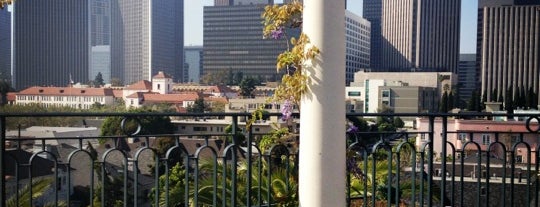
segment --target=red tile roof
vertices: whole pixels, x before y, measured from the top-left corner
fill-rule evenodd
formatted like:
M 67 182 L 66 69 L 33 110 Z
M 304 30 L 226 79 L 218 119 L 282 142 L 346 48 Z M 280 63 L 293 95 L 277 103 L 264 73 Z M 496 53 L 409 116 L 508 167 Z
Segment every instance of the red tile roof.
M 173 77 L 169 75 L 164 73 L 165 72 L 159 71 L 158 74 L 157 73 L 154 77 L 153 75 L 153 79 L 157 78 L 162 79 L 169 78 L 169 79 Z
M 82 88 L 60 87 L 40 87 L 34 86 L 36 87 L 31 87 L 23 90 L 15 94 L 18 95 L 29 95 L 60 96 L 113 96 L 113 90 L 109 88 Z
M 235 91 L 230 88 L 226 86 L 211 86 L 205 90 L 205 92 L 212 93 L 236 93 L 236 91 Z
M 123 96 L 123 90 L 115 89 L 113 89 L 112 92 L 113 92 L 113 96 L 116 98 L 122 98 Z
M 15 101 L 16 99 L 16 93 L 14 92 L 8 92 L 7 95 L 7 101 Z
M 152 88 L 152 83 L 149 81 L 145 80 L 141 80 L 141 81 L 135 83 L 131 85 L 130 85 L 123 90 L 151 90 Z
M 181 103 L 184 101 L 193 101 L 200 97 L 197 93 L 187 93 L 169 94 L 149 93 L 144 93 L 143 95 L 143 99 L 145 102 L 158 103 Z

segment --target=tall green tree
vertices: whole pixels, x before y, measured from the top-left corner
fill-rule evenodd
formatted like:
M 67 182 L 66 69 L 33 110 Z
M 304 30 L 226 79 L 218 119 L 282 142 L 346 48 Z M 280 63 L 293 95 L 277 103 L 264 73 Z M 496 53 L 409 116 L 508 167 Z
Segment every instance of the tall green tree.
M 240 95 L 244 97 L 251 98 L 253 97 L 253 92 L 256 88 L 256 84 L 254 79 L 250 77 L 246 77 L 241 81 L 239 85 L 240 91 Z
M 441 99 L 439 107 L 439 111 L 444 113 L 448 112 L 448 93 L 445 91 L 443 94 L 442 98 Z
M 239 72 L 236 72 L 234 79 L 235 85 L 239 85 L 244 78 L 243 72 L 241 71 L 237 71 Z
M 190 105 L 186 110 L 191 113 L 203 113 L 209 109 L 209 108 L 205 102 L 203 97 L 199 97 L 199 98 L 195 100 L 194 104 Z
M 94 81 L 93 82 L 96 87 L 100 87 L 104 85 L 105 85 L 103 77 L 101 72 L 98 72 L 98 73 L 94 79 Z
M 11 75 L 0 72 L 0 97 L 1 95 L 0 104 L 2 106 L 7 104 L 7 93 L 13 90 L 11 86 Z

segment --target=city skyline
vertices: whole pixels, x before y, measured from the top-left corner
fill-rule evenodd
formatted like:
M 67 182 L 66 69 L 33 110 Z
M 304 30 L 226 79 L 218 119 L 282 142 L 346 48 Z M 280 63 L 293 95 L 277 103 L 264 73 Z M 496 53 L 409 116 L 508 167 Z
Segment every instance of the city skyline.
M 184 26 L 185 30 L 184 38 L 185 46 L 199 46 L 203 44 L 202 36 L 203 38 L 202 20 L 203 6 L 212 6 L 215 0 L 185 0 L 184 3 L 185 12 L 184 14 L 185 22 Z M 476 53 L 476 45 L 477 17 L 478 1 L 474 0 L 462 0 L 461 15 L 461 20 L 460 27 L 461 25 L 460 40 L 460 53 Z M 362 17 L 362 10 L 363 0 L 348 0 L 347 3 L 348 10 Z M 281 3 L 283 0 L 275 0 L 274 3 Z

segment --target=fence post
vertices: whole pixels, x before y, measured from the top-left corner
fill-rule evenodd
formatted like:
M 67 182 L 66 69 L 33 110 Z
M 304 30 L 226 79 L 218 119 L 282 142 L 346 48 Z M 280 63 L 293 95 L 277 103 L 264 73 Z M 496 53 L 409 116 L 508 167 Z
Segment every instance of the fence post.
M 6 167 L 5 163 L 6 157 L 6 127 L 6 117 L 1 115 L 0 120 L 0 151 L 1 155 L 0 162 L 0 176 L 1 180 L 0 193 L 0 206 L 6 206 L 7 195 L 6 194 L 6 173 L 5 171 Z

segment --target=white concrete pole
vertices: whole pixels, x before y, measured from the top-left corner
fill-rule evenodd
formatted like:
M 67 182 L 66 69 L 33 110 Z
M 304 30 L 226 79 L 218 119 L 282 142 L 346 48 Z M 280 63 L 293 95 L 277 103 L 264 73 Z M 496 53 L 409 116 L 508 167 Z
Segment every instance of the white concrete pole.
M 299 177 L 299 189 L 300 207 L 341 207 L 346 205 L 345 170 L 345 129 L 345 26 L 344 17 L 345 13 L 344 0 L 308 0 L 304 3 L 303 20 L 303 32 L 307 34 L 313 45 L 319 48 L 321 52 L 313 63 L 313 67 L 306 67 L 307 73 L 311 78 L 311 82 L 308 86 L 309 90 L 301 99 Z

